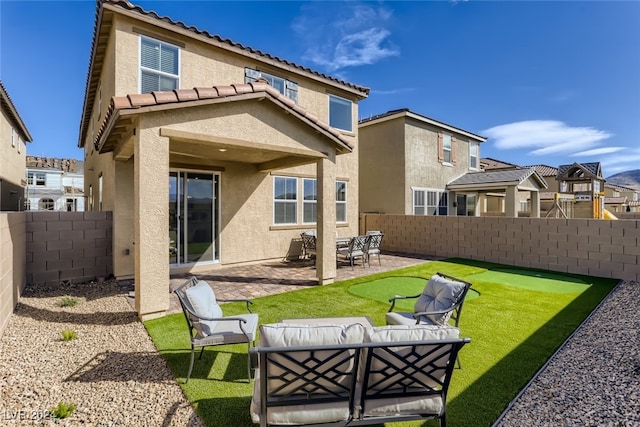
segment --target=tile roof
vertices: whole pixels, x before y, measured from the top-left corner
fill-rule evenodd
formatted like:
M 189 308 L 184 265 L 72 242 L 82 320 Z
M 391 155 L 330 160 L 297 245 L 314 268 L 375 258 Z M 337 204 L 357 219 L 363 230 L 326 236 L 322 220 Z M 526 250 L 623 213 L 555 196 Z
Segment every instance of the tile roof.
M 546 165 L 530 165 L 526 166 L 523 166 L 523 168 L 534 168 L 541 176 L 546 177 L 557 176 L 558 172 L 558 168 Z
M 386 118 L 390 118 L 397 115 L 399 117 L 405 116 L 414 118 L 414 119 L 461 134 L 472 138 L 479 142 L 484 142 L 487 138 L 448 124 L 412 111 L 408 108 L 401 109 L 397 109 L 388 111 L 387 112 L 359 120 L 359 126 L 365 126 L 373 122 L 384 120 Z
M 104 49 L 98 46 L 101 38 L 98 33 L 101 25 L 110 25 L 110 23 L 104 23 L 102 16 L 103 5 L 107 4 L 144 15 L 191 32 L 196 35 L 203 37 L 232 49 L 237 52 L 246 56 L 256 56 L 266 61 L 272 61 L 283 66 L 291 67 L 297 70 L 332 82 L 341 85 L 359 93 L 362 98 L 368 96 L 370 89 L 361 85 L 357 85 L 312 69 L 253 48 L 198 28 L 194 26 L 189 26 L 181 21 L 176 21 L 166 16 L 162 16 L 154 11 L 148 11 L 125 0 L 97 0 L 97 4 L 92 45 L 91 59 L 86 84 L 84 106 L 80 126 L 79 146 L 83 146 L 90 118 L 88 112 L 97 88 L 97 77 L 94 76 L 93 63 L 99 52 L 104 53 Z
M 177 89 L 170 91 L 155 91 L 151 93 L 139 94 L 131 94 L 119 97 L 113 97 L 102 124 L 94 140 L 95 149 L 101 151 L 105 143 L 103 138 L 108 137 L 109 130 L 119 118 L 119 112 L 126 110 L 133 110 L 155 106 L 171 108 L 189 106 L 196 102 L 201 105 L 208 100 L 214 102 L 237 100 L 244 95 L 260 95 L 266 97 L 284 109 L 300 118 L 327 136 L 343 148 L 349 151 L 353 149 L 352 144 L 343 137 L 341 133 L 290 99 L 268 84 L 266 80 L 260 79 L 256 82 L 245 84 L 234 84 L 227 86 L 197 87 L 190 89 Z
M 627 198 L 625 197 L 605 197 L 604 199 L 604 203 L 607 204 L 623 204 L 626 202 Z
M 0 81 L 0 105 L 2 109 L 9 118 L 13 121 L 13 125 L 18 128 L 22 135 L 23 140 L 26 142 L 32 142 L 32 137 L 27 128 L 19 114 L 8 93 L 2 81 Z
M 580 168 L 598 178 L 602 178 L 600 162 L 591 162 L 589 163 L 577 163 L 562 165 L 558 166 L 558 172 L 557 177 L 564 175 L 568 170 L 575 167 Z
M 518 169 L 500 170 L 480 172 L 472 172 L 464 175 L 449 183 L 448 186 L 484 184 L 503 183 L 521 183 L 533 175 L 536 175 L 543 188 L 546 188 L 546 183 L 537 173 L 534 169 L 530 168 L 531 169 Z
M 485 170 L 501 169 L 514 168 L 518 168 L 519 166 L 515 164 L 510 163 L 495 159 L 491 158 L 481 158 L 480 161 L 481 167 Z
M 632 188 L 619 185 L 615 184 L 605 183 L 604 187 L 612 189 L 615 191 L 622 192 L 637 192 L 639 191 Z

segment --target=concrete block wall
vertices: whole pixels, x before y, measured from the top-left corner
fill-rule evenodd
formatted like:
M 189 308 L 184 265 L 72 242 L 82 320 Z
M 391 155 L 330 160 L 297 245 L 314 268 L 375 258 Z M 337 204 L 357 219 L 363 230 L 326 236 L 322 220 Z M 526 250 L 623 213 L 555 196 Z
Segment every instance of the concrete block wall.
M 113 275 L 112 256 L 112 212 L 26 212 L 26 284 L 39 283 L 59 283 L 64 280 L 77 283 Z
M 26 283 L 25 262 L 26 230 L 26 214 L 23 212 L 0 212 L 0 334 L 1 336 L 8 323 L 11 315 L 24 289 Z
M 457 257 L 555 271 L 640 281 L 640 220 L 622 220 L 614 221 L 587 219 L 515 218 L 489 217 L 446 217 L 362 214 L 360 224 L 362 234 L 367 230 L 380 230 L 384 232 L 383 250 L 441 257 Z

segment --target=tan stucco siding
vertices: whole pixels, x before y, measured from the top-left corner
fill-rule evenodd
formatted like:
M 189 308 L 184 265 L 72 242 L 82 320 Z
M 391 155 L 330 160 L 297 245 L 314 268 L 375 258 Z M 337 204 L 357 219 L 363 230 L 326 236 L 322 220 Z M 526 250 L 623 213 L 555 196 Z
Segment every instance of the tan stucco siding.
M 0 157 L 3 161 L 0 161 L 0 178 L 9 182 L 17 186 L 23 186 L 22 184 L 26 178 L 26 148 L 24 139 L 18 130 L 11 123 L 10 119 L 3 111 L 0 117 Z M 13 130 L 13 140 L 14 142 L 12 146 L 12 128 Z
M 403 189 L 405 185 L 405 164 L 406 158 L 404 148 L 404 127 L 401 119 L 363 127 L 359 131 L 359 144 L 363 154 L 360 158 L 359 166 L 360 174 L 359 190 L 360 194 L 360 212 L 375 212 L 391 214 L 404 214 L 405 193 Z

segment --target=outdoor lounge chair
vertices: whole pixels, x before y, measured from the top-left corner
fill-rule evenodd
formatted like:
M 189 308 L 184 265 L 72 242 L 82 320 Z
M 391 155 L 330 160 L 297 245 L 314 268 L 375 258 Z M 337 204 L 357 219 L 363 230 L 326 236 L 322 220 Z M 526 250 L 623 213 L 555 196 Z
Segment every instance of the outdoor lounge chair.
M 205 347 L 210 346 L 241 343 L 248 343 L 248 351 L 255 342 L 258 322 L 258 315 L 251 312 L 250 305 L 253 301 L 245 299 L 223 300 L 216 300 L 213 290 L 207 282 L 198 280 L 195 276 L 188 280 L 174 291 L 178 297 L 187 323 L 191 339 L 191 354 L 190 363 L 185 383 L 189 380 L 194 362 L 194 353 L 196 346 L 201 348 L 199 359 L 201 358 Z M 246 314 L 224 317 L 218 302 L 233 302 L 245 302 L 249 314 Z M 247 356 L 247 370 L 249 382 L 251 380 L 251 366 L 248 354 Z

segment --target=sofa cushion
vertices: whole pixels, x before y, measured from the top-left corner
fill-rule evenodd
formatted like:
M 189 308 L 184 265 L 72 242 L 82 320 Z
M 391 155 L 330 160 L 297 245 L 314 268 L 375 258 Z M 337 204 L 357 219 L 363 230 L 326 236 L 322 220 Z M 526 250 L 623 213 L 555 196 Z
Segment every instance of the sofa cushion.
M 267 408 L 267 423 L 289 425 L 337 422 L 349 419 L 350 413 L 348 394 L 349 382 L 353 379 L 349 374 L 354 370 L 355 358 L 348 358 L 345 362 L 336 364 L 335 351 L 318 351 L 290 352 L 285 355 L 270 355 L 275 362 L 268 366 L 270 376 L 282 376 L 283 379 L 272 379 L 267 382 L 268 389 L 272 392 L 278 388 L 281 395 L 295 393 L 299 396 L 301 402 L 309 402 L 302 394 L 303 390 L 309 393 L 315 398 L 330 397 L 332 392 L 344 394 L 345 400 L 332 403 L 309 403 L 271 407 Z M 359 324 L 349 325 L 303 325 L 269 324 L 260 326 L 260 347 L 277 347 L 316 346 L 360 343 L 364 340 L 365 327 Z M 254 391 L 250 409 L 253 422 L 258 423 L 260 419 L 260 380 L 258 375 L 254 382 Z M 334 378 L 330 381 L 317 376 L 307 371 L 309 365 L 319 372 L 326 372 Z M 345 350 L 346 354 L 353 355 L 355 350 Z
M 414 308 L 414 312 L 430 312 L 446 310 L 454 306 L 458 301 L 465 287 L 464 283 L 448 279 L 436 274 L 429 279 L 422 293 L 416 302 Z M 451 315 L 451 312 L 444 314 L 427 315 L 426 317 L 434 324 L 445 324 Z
M 444 378 L 447 359 L 438 360 L 438 356 L 451 348 L 436 349 L 433 345 L 424 345 L 397 347 L 389 346 L 391 353 L 378 347 L 368 350 L 374 352 L 368 382 L 369 393 L 379 397 L 365 399 L 363 417 L 375 416 L 425 414 L 439 414 L 444 401 L 440 395 L 431 393 L 430 388 L 440 389 L 438 382 Z M 459 338 L 459 329 L 451 326 L 431 325 L 393 325 L 373 328 L 365 336 L 365 342 L 378 343 L 390 343 L 406 341 L 438 341 Z M 406 389 L 419 394 L 413 396 L 385 397 L 388 393 L 402 393 Z M 409 376 L 404 375 L 407 364 L 415 364 Z M 363 377 L 357 383 L 362 384 Z M 429 365 L 425 361 L 432 361 Z M 424 367 L 424 371 L 417 369 Z M 361 371 L 360 376 L 365 374 Z
M 192 320 L 200 338 L 210 335 L 215 329 L 218 323 L 217 321 L 207 320 L 201 320 L 200 317 L 211 318 L 218 318 L 222 317 L 222 309 L 217 303 L 213 290 L 207 282 L 203 281 L 199 281 L 196 285 L 189 288 L 185 292 L 188 301 L 197 317 L 192 316 Z

